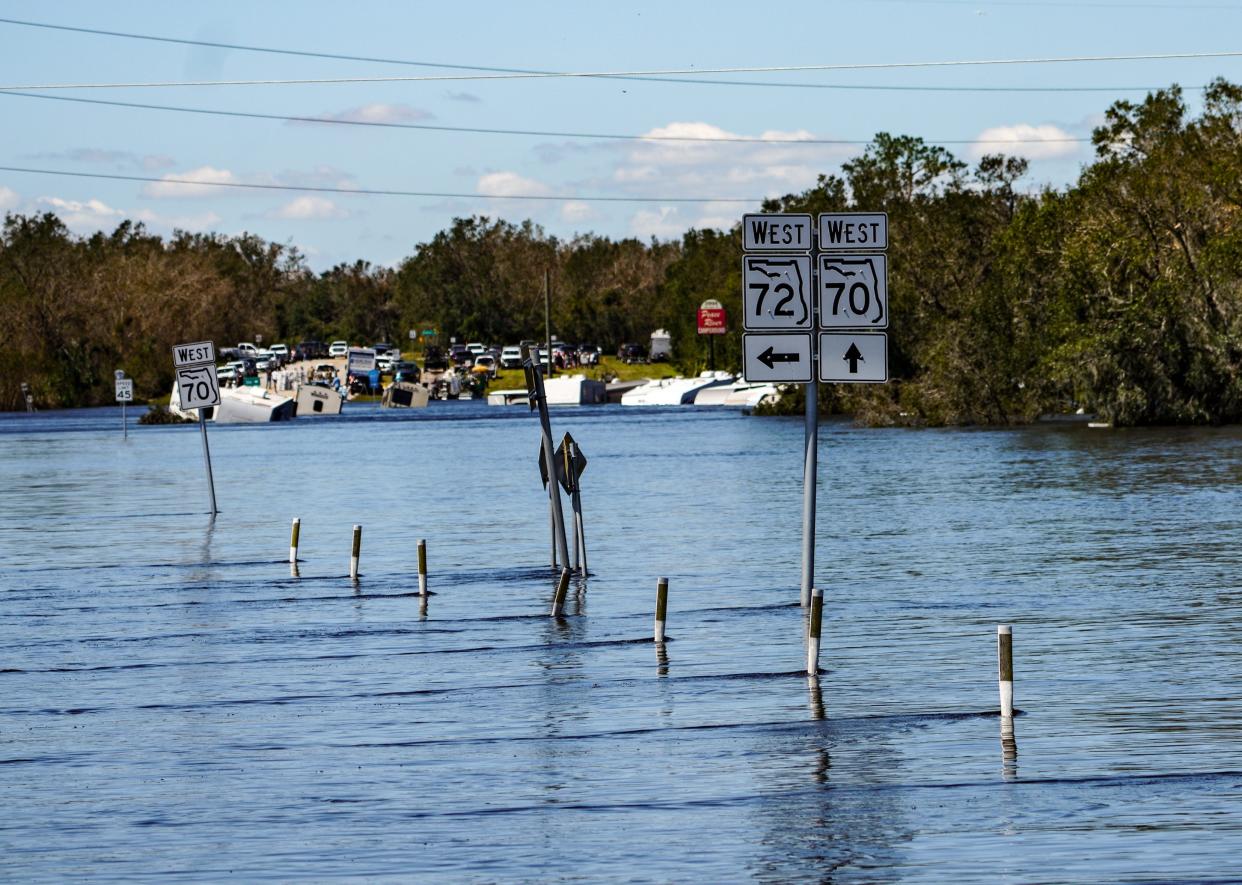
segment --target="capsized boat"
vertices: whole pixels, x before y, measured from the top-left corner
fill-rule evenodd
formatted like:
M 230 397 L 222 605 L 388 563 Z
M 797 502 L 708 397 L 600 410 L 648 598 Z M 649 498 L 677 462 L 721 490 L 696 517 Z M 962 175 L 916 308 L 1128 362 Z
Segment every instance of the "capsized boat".
M 339 415 L 342 411 L 344 401 L 344 397 L 338 390 L 319 384 L 303 384 L 298 386 L 295 400 L 296 404 L 295 412 L 297 416 Z
M 381 400 L 381 408 L 426 408 L 430 398 L 430 390 L 422 385 L 404 381 L 402 382 L 394 382 L 384 389 Z
M 212 418 L 217 423 L 264 423 L 291 419 L 295 417 L 296 406 L 294 397 L 281 395 L 261 388 L 245 387 L 221 388 L 221 402 Z

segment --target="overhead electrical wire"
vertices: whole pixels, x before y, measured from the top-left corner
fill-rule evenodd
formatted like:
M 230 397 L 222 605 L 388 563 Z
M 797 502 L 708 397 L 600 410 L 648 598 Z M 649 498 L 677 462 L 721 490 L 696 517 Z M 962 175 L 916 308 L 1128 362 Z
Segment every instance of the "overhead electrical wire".
M 557 72 L 532 69 L 446 63 L 251 45 L 170 37 L 5 18 L 0 18 L 2 24 L 153 42 L 291 56 L 395 65 L 512 74 L 555 76 Z M 1049 92 L 1150 92 L 1160 87 L 1123 86 L 1119 87 L 1097 86 L 921 86 L 899 85 L 799 83 L 737 80 L 718 80 L 693 77 L 667 77 L 617 75 L 600 76 L 609 79 L 752 87 L 872 91 L 1044 93 Z M 1204 86 L 1184 87 L 1199 90 Z
M 1242 57 L 1242 51 L 1207 52 L 994 59 L 767 66 L 609 71 L 550 72 L 348 77 L 121 82 L 18 84 L 0 84 L 1 91 L 34 91 L 75 89 L 303 85 L 485 81 L 567 79 L 605 79 L 621 77 L 641 78 L 702 73 L 722 74 L 735 73 L 778 73 L 820 71 L 917 69 L 1111 62 L 1126 61 L 1232 58 Z
M 412 123 L 359 120 L 312 116 L 290 115 L 129 102 L 58 95 L 34 94 L 0 90 L 0 96 L 47 100 L 102 106 L 215 116 L 314 124 L 338 125 L 440 132 L 625 141 L 721 144 L 741 144 L 799 146 L 842 146 L 871 144 L 872 139 L 765 138 L 737 136 L 710 137 L 702 136 L 650 135 L 473 127 Z M 1006 139 L 926 139 L 935 144 L 1041 144 L 1090 142 L 1090 137 L 1059 137 L 1055 138 Z
M 522 201 L 575 202 L 713 204 L 728 203 L 760 203 L 766 197 L 672 197 L 528 194 L 499 194 L 419 191 L 392 189 L 353 188 L 211 181 L 165 177 L 140 176 L 115 173 L 92 173 L 0 165 L 0 171 L 27 174 L 136 182 L 236 189 L 342 194 L 346 195 L 499 200 Z

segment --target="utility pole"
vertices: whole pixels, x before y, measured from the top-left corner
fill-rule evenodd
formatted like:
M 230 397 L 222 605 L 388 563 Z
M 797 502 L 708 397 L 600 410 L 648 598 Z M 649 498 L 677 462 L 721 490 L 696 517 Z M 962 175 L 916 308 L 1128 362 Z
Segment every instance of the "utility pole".
M 550 270 L 545 267 L 545 293 L 545 330 L 546 340 L 547 370 L 546 374 L 550 377 L 554 375 L 551 347 L 551 342 L 552 338 L 551 334 L 550 317 L 551 298 L 550 285 Z

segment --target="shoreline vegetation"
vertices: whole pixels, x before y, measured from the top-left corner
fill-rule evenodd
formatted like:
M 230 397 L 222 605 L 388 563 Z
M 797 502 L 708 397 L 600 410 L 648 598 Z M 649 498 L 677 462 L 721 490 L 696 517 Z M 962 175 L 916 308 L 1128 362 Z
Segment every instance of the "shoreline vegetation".
M 764 212 L 886 211 L 889 215 L 890 385 L 819 385 L 821 414 L 849 414 L 865 425 L 1017 424 L 1083 409 L 1114 425 L 1234 423 L 1242 416 L 1242 86 L 1216 79 L 1203 93 L 1199 116 L 1192 116 L 1178 86 L 1112 105 L 1092 137 L 1096 155 L 1065 189 L 1019 187 L 1028 167 L 1024 159 L 990 154 L 971 166 L 944 149 L 914 137 L 878 133 L 865 151 L 803 193 L 765 201 Z M 406 346 L 408 330 L 435 329 L 442 346 L 450 338 L 501 344 L 543 336 L 544 273 L 553 281 L 553 329 L 561 340 L 643 344 L 656 327 L 671 330 L 676 368 L 688 375 L 706 368 L 708 341 L 695 333 L 695 311 L 702 300 L 718 299 L 728 311 L 731 332 L 716 341 L 717 367 L 738 371 L 741 359 L 741 231 L 690 230 L 679 242 L 616 240 L 590 234 L 559 240 L 529 221 L 518 224 L 482 217 L 458 218 L 392 269 L 358 261 L 314 274 L 297 248 L 249 236 L 176 232 L 166 240 L 127 220 L 110 233 L 76 238 L 53 213 L 31 216 L 7 214 L 0 235 L 0 304 L 7 326 L 0 348 L 0 410 L 24 409 L 20 385 L 27 381 L 40 409 L 112 404 L 114 368 L 128 371 L 139 402 L 166 395 L 174 379 L 168 351 L 176 341 L 207 337 L 223 348 L 241 341 L 386 340 Z M 758 414 L 800 414 L 804 393 L 798 385 Z

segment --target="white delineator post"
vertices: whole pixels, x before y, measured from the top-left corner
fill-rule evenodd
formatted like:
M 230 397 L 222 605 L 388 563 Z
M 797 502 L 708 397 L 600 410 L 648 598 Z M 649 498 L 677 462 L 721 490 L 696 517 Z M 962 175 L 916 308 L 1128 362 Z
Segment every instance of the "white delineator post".
M 418 569 L 419 594 L 422 598 L 427 596 L 427 570 L 426 543 L 425 539 L 419 539 L 417 547 Z
M 1001 711 L 1001 716 L 1012 718 L 1014 710 L 1013 703 L 1012 629 L 1011 625 L 998 625 L 997 631 L 998 649 L 998 674 Z
M 353 525 L 352 550 L 350 564 L 350 579 L 356 582 L 358 579 L 362 529 L 360 525 Z
M 300 526 L 300 518 L 294 518 L 292 522 L 289 555 L 289 562 L 296 565 L 299 544 Z
M 654 626 L 654 641 L 662 644 L 665 640 L 665 630 L 667 609 L 668 587 L 668 578 L 660 577 L 657 583 L 657 596 Z
M 807 675 L 814 677 L 818 675 L 818 665 L 820 646 L 822 612 L 823 592 L 821 588 L 813 588 L 811 592 L 810 609 L 807 636 Z

